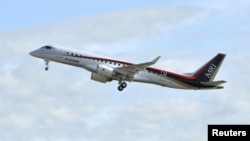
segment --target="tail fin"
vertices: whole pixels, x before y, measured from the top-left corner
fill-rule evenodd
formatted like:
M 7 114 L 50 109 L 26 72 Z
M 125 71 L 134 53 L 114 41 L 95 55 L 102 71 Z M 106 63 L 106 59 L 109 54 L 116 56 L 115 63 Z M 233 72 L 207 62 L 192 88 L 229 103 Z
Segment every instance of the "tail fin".
M 217 73 L 226 55 L 224 54 L 218 53 L 220 54 L 218 54 L 204 65 L 196 71 L 193 75 L 194 78 L 195 76 L 195 80 L 201 82 L 208 82 L 213 81 L 213 80 Z

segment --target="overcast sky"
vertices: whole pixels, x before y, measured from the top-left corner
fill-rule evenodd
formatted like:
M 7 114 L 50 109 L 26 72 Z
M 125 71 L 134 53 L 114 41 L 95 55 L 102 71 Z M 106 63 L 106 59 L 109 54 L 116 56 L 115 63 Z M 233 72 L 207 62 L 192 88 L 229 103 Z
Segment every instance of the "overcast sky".
M 117 1 L 113 0 L 100 1 L 75 0 L 69 1 L 62 0 L 54 1 L 44 0 L 40 2 L 29 0 L 0 0 L 0 15 L 1 19 L 0 30 L 0 141 L 111 141 L 178 141 L 182 140 L 207 141 L 207 124 L 250 124 L 250 97 L 249 93 L 250 83 L 250 67 L 249 63 L 250 55 L 250 14 L 250 2 L 246 0 L 206 0 L 198 2 L 194 0 L 178 0 L 174 1 L 166 0 L 136 0 Z M 121 92 L 117 91 L 118 82 L 103 84 L 90 80 L 90 72 L 83 69 L 51 62 L 49 71 L 45 73 L 43 60 L 29 56 L 29 52 L 47 44 L 54 44 L 136 63 L 147 62 L 161 55 L 161 59 L 153 66 L 175 72 L 182 73 L 194 71 L 219 52 L 227 55 L 222 66 L 215 79 L 227 81 L 224 89 L 218 90 L 199 91 L 171 89 L 158 86 L 133 82 L 128 84 L 127 88 Z

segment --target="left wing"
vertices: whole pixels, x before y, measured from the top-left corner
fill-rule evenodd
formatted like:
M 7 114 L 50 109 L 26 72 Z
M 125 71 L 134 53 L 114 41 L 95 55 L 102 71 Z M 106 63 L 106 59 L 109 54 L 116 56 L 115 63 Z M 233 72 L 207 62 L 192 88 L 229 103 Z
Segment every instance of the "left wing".
M 121 67 L 115 68 L 115 71 L 119 73 L 121 76 L 125 76 L 128 77 L 133 78 L 134 75 L 140 71 L 142 71 L 149 66 L 154 64 L 159 60 L 160 56 L 158 56 L 158 57 L 153 60 L 154 61 L 139 64 L 129 65 L 131 66 Z

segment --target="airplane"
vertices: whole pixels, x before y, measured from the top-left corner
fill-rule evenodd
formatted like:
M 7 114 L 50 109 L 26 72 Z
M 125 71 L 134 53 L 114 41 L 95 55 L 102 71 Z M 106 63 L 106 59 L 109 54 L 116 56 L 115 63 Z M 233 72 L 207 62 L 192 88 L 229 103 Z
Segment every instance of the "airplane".
M 150 66 L 156 63 L 161 57 L 159 56 L 151 61 L 143 63 L 136 64 L 124 61 L 92 54 L 71 49 L 55 45 L 46 45 L 42 47 L 29 53 L 32 56 L 39 58 L 44 59 L 45 63 L 45 70 L 47 71 L 49 68 L 49 62 L 52 61 L 86 69 L 86 70 L 91 72 L 91 79 L 95 81 L 105 83 L 114 80 L 118 81 L 118 90 L 121 91 L 128 86 L 126 82 L 139 82 L 159 85 L 165 87 L 181 89 L 201 90 L 216 89 L 221 89 L 224 87 L 220 85 L 227 81 L 221 80 L 217 81 L 213 81 L 226 55 L 221 53 L 219 53 L 209 61 L 201 67 L 192 73 L 176 73 L 161 69 L 157 68 L 151 67 Z

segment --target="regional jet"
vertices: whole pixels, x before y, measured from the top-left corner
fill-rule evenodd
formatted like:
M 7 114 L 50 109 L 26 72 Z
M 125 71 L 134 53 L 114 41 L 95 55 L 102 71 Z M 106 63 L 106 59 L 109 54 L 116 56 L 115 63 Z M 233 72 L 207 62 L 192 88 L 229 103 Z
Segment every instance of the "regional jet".
M 52 61 L 65 64 L 74 66 L 79 67 L 91 72 L 91 78 L 92 80 L 104 83 L 113 81 L 114 80 L 118 81 L 118 90 L 121 91 L 128 86 L 126 82 L 139 82 L 159 85 L 165 87 L 181 89 L 203 90 L 206 89 L 221 89 L 224 87 L 220 85 L 226 82 L 225 80 L 213 81 L 225 57 L 225 54 L 219 53 L 209 61 L 201 67 L 192 73 L 176 73 L 161 69 L 152 67 L 149 67 L 154 64 L 159 60 L 160 56 L 148 62 L 142 63 L 137 64 L 111 58 L 105 57 L 99 55 L 95 55 L 88 53 L 74 50 L 53 45 L 47 45 L 40 48 L 29 53 L 32 56 L 44 59 L 45 63 L 45 70 L 47 71 L 49 68 L 49 62 Z

